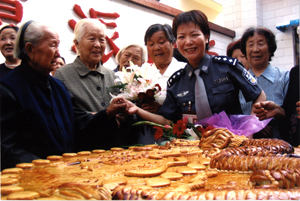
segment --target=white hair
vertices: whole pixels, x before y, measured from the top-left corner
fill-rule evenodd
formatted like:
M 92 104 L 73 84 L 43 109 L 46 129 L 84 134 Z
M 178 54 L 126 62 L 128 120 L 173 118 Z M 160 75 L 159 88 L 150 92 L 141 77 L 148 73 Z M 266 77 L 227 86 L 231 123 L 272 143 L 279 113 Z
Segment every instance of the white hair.
M 147 53 L 146 49 L 140 45 L 136 44 L 131 44 L 127 45 L 121 48 L 118 52 L 115 58 L 115 59 L 118 65 L 119 63 L 120 65 L 120 59 L 125 50 L 131 47 L 136 47 L 141 49 L 142 56 L 141 54 L 142 63 L 144 63 L 146 61 Z
M 75 44 L 76 40 L 78 42 L 80 42 L 82 38 L 86 31 L 86 27 L 88 24 L 92 24 L 96 26 L 99 26 L 103 31 L 105 36 L 106 34 L 106 26 L 97 19 L 91 18 L 84 18 L 77 22 L 75 27 L 74 30 L 75 37 L 74 35 L 73 43 Z M 77 54 L 79 54 L 78 50 L 77 49 Z
M 26 43 L 28 43 L 29 42 L 36 46 L 43 39 L 44 35 L 44 27 L 48 27 L 46 25 L 40 22 L 32 21 L 27 27 L 25 31 L 24 32 L 23 28 L 26 23 L 22 24 L 22 25 L 19 30 L 16 37 L 14 52 L 14 56 L 17 58 L 21 59 L 23 58 L 21 57 L 26 55 L 25 49 L 24 50 Z M 21 35 L 23 32 L 23 41 L 21 45 L 20 43 L 21 39 Z M 25 54 L 25 55 L 22 55 L 22 53 Z

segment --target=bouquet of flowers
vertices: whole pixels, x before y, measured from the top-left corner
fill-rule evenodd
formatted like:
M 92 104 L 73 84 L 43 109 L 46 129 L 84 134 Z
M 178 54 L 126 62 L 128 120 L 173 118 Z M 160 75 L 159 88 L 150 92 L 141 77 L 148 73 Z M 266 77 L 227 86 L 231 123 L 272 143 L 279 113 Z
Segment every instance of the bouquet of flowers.
M 159 70 L 154 66 L 148 63 L 144 64 L 141 68 L 131 62 L 130 63 L 130 67 L 126 68 L 126 70 L 123 66 L 122 70 L 115 74 L 119 77 L 114 81 L 116 85 L 112 88 L 120 88 L 120 94 L 117 96 L 121 96 L 128 100 L 138 103 L 142 104 L 143 103 L 149 103 L 154 102 L 156 98 L 160 96 L 161 87 L 158 83 Z
M 173 123 L 170 125 L 163 125 L 147 121 L 141 121 L 134 124 L 132 125 L 142 125 L 140 124 L 152 125 L 156 130 L 154 137 L 155 137 L 155 140 L 162 139 L 160 138 L 164 137 L 171 141 L 171 140 L 175 138 L 186 139 L 201 139 L 201 134 L 207 130 L 210 130 L 214 128 L 210 126 L 204 128 L 200 125 L 189 123 L 187 118 L 183 118 L 182 120 L 178 120 L 177 123 Z

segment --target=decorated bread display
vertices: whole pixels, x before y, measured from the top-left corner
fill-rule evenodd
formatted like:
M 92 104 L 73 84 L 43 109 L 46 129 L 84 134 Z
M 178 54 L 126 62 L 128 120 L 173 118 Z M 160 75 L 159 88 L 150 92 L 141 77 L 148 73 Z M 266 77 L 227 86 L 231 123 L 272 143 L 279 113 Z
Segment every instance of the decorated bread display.
M 300 159 L 298 153 L 298 148 L 294 148 L 282 140 L 270 139 L 250 140 L 242 136 L 235 135 L 226 129 L 214 129 L 203 134 L 201 140 L 191 141 L 180 139 L 175 139 L 169 142 L 165 146 L 149 145 L 142 147 L 132 147 L 125 149 L 117 147 L 107 151 L 103 150 L 84 151 L 76 153 L 66 153 L 61 156 L 50 156 L 45 159 L 34 160 L 30 163 L 21 163 L 12 168 L 4 169 L 1 174 L 1 200 L 16 200 L 96 200 L 109 200 L 114 199 L 119 200 L 123 199 L 128 200 L 198 200 L 202 199 L 207 200 L 219 199 L 224 200 L 240 199 L 244 200 L 251 199 L 265 199 L 269 200 L 274 199 L 281 200 L 300 199 Z

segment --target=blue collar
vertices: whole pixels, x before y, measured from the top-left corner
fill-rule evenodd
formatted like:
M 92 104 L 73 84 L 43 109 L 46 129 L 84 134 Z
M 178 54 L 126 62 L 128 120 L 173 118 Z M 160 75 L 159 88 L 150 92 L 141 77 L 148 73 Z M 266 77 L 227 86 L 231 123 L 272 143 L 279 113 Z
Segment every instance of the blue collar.
M 267 67 L 261 75 L 262 76 L 264 77 L 272 83 L 274 84 L 275 74 L 275 68 L 269 63 L 268 67 Z M 250 68 L 249 71 L 253 76 L 255 76 L 252 70 L 252 68 Z

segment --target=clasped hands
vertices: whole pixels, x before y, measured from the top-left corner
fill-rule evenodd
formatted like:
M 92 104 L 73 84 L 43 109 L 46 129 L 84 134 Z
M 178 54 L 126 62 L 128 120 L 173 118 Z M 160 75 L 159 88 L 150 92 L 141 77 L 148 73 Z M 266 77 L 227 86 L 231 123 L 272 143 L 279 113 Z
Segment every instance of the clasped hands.
M 262 101 L 264 102 L 260 102 L 253 105 L 254 108 L 253 111 L 259 119 L 260 120 L 268 119 L 269 118 L 274 117 L 278 119 L 284 118 L 285 117 L 285 113 L 284 109 L 272 101 Z M 298 115 L 298 117 L 296 118 L 300 119 L 300 102 L 299 100 L 296 104 L 296 111 Z
M 111 103 L 106 110 L 108 116 L 111 117 L 116 117 L 118 118 L 122 116 L 123 115 L 131 115 L 136 113 L 138 109 L 138 107 L 131 102 L 126 100 L 125 98 L 121 97 L 115 97 L 111 102 Z

